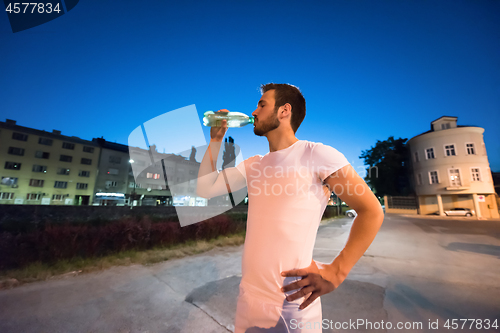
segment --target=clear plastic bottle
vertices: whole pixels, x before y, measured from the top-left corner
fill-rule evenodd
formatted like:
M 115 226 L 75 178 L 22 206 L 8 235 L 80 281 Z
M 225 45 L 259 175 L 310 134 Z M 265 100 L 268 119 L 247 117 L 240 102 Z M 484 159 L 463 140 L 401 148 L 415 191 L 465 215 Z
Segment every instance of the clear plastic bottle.
M 222 126 L 222 120 L 227 119 L 227 127 L 242 127 L 246 125 L 254 123 L 254 117 L 250 117 L 242 113 L 238 112 L 218 112 L 208 111 L 204 113 L 203 124 L 209 127 L 218 127 Z

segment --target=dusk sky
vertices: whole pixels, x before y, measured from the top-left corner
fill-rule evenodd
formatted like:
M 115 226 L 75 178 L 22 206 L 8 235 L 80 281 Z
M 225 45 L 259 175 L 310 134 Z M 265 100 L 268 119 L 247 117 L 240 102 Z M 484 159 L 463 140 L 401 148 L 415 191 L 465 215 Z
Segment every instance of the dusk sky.
M 289 1 L 178 1 L 87 1 L 79 1 L 75 8 L 55 20 L 24 31 L 12 33 L 6 13 L 0 14 L 0 120 L 15 119 L 18 125 L 49 131 L 59 129 L 63 134 L 89 140 L 102 136 L 109 141 L 127 144 L 129 135 L 137 126 L 168 111 L 195 104 L 201 121 L 204 111 L 224 108 L 249 114 L 254 111 L 260 97 L 259 84 L 271 82 L 294 84 L 301 89 L 307 101 L 307 115 L 297 134 L 297 138 L 331 145 L 343 153 L 358 171 L 362 168 L 361 151 L 390 136 L 410 138 L 430 129 L 430 122 L 444 115 L 458 117 L 458 125 L 475 125 L 485 129 L 484 137 L 492 171 L 500 171 L 500 0 L 443 1 L 408 0 Z M 254 136 L 251 126 L 228 131 L 246 157 L 269 152 L 267 139 Z M 209 131 L 205 127 L 205 137 L 209 139 Z

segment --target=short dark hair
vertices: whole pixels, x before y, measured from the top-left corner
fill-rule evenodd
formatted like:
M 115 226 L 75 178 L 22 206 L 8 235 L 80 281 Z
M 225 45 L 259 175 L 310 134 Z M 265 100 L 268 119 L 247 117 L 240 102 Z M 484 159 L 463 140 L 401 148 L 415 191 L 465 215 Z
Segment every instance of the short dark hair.
M 292 107 L 292 111 L 290 124 L 294 132 L 295 133 L 305 117 L 306 110 L 306 106 L 305 99 L 300 91 L 296 86 L 288 84 L 283 84 L 269 83 L 261 85 L 261 93 L 263 94 L 270 90 L 275 90 L 275 110 L 287 103 L 289 103 Z

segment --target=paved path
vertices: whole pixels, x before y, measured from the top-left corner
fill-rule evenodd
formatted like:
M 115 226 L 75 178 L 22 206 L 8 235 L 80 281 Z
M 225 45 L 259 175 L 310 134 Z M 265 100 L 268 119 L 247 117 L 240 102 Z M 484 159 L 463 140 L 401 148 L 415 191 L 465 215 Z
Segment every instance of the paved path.
M 389 323 L 395 327 L 398 322 L 408 325 L 421 323 L 421 328 L 403 331 L 414 332 L 441 332 L 446 319 L 497 319 L 500 326 L 500 223 L 491 221 L 422 219 L 388 214 L 383 226 L 374 243 L 353 270 L 346 281 L 334 292 L 322 297 L 323 318 L 329 321 L 322 332 L 379 332 L 402 331 L 382 329 Z M 217 249 L 198 255 L 148 266 L 135 265 L 127 267 L 117 267 L 101 272 L 86 274 L 66 279 L 39 282 L 0 292 L 0 332 L 173 332 L 231 332 L 240 278 L 242 246 Z M 341 219 L 320 227 L 314 254 L 316 260 L 330 262 L 346 241 L 352 220 Z M 361 324 L 361 320 L 372 323 L 372 331 L 366 325 L 352 326 L 356 322 Z M 466 330 L 468 332 L 496 332 L 500 329 Z M 429 329 L 429 322 L 437 323 L 440 329 Z M 448 330 L 456 333 L 463 330 Z

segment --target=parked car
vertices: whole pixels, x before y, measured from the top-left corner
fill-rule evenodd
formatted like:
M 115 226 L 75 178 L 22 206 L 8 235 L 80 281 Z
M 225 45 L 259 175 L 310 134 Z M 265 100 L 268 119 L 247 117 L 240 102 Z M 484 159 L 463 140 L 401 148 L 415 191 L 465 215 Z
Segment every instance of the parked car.
M 352 218 L 357 216 L 357 214 L 355 210 L 351 209 L 352 210 L 347 210 L 345 213 L 346 216 Z M 385 205 L 382 205 L 383 212 L 385 213 Z
M 351 209 L 352 210 L 347 210 L 345 213 L 346 216 L 352 218 L 357 216 L 357 214 L 355 210 Z
M 474 213 L 475 212 L 467 208 L 451 208 L 453 209 L 445 210 L 444 213 L 448 216 L 472 216 Z

